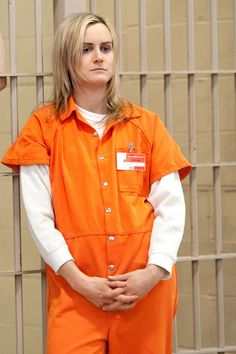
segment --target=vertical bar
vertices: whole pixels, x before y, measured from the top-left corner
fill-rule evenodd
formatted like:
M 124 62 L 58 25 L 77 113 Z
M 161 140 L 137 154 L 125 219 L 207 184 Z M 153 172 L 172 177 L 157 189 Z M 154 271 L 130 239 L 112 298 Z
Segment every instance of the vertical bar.
M 212 70 L 214 71 L 218 70 L 218 39 L 217 20 L 217 4 L 216 0 L 211 0 L 211 45 L 212 59 L 211 57 Z
M 36 76 L 36 95 L 37 105 L 42 104 L 44 97 L 44 91 L 43 68 L 43 57 L 42 34 L 42 5 L 41 0 L 35 0 L 35 4 L 34 8 L 35 12 L 35 47 L 36 69 L 37 74 L 41 73 L 41 76 Z M 41 273 L 41 290 L 42 312 L 42 331 L 43 349 L 43 353 L 46 353 L 46 280 L 45 273 Z M 41 268 L 44 269 L 44 263 L 41 258 Z
M 176 316 L 173 322 L 173 340 L 172 342 L 173 348 L 172 352 L 175 353 L 177 353 L 178 349 L 178 343 L 177 328 L 177 319 Z
M 194 42 L 195 44 L 194 37 L 194 5 L 193 0 L 188 0 L 187 3 L 187 26 L 188 46 L 188 67 L 189 71 L 194 71 L 195 67 L 195 51 Z
M 96 0 L 90 0 L 90 12 L 92 13 L 96 13 Z
M 140 72 L 141 70 L 140 79 L 140 102 L 143 107 L 147 107 L 148 102 L 147 91 L 147 76 L 146 72 L 147 68 L 147 62 L 146 55 L 147 57 L 146 25 L 146 1 L 144 0 L 139 0 L 139 32 L 140 54 Z
M 86 11 L 86 0 L 53 0 L 53 2 L 54 30 L 55 30 L 61 22 L 74 13 Z
M 35 43 L 36 43 L 35 47 L 36 55 L 35 54 L 36 60 L 36 73 L 38 74 L 43 72 L 43 59 L 42 38 L 42 9 L 41 0 L 35 0 Z M 44 96 L 44 94 L 43 75 L 36 77 L 36 88 L 37 100 L 37 104 L 42 103 Z
M 190 72 L 188 75 L 188 103 L 189 125 L 189 134 L 190 138 L 189 142 L 191 163 L 196 164 L 197 160 L 197 153 L 196 130 L 196 117 L 195 94 L 195 77 L 194 73 L 195 65 L 194 55 L 195 57 L 194 42 L 194 25 L 193 4 L 193 0 L 188 0 L 187 5 L 187 10 L 188 14 L 187 18 L 188 38 L 188 68 Z M 196 234 L 193 241 L 194 243 L 194 249 L 198 249 L 197 243 L 198 239 Z M 197 222 L 194 224 L 197 225 Z
M 170 36 L 170 0 L 163 0 L 163 8 L 164 34 L 164 68 L 166 71 L 170 71 L 171 69 L 171 55 Z
M 42 310 L 42 331 L 43 339 L 42 337 L 43 343 L 43 354 L 46 354 L 46 276 L 44 271 L 41 275 L 41 292 Z M 44 263 L 42 259 L 41 262 L 41 267 L 44 268 Z
M 212 67 L 211 83 L 212 95 L 212 113 L 213 135 L 213 163 L 220 163 L 220 140 L 219 101 L 218 76 L 218 42 L 217 19 L 217 0 L 211 0 L 211 27 Z M 224 303 L 223 280 L 223 261 L 219 258 L 216 262 L 216 283 L 217 305 L 218 346 L 222 348 L 225 344 L 224 317 Z M 218 166 L 213 167 L 214 195 L 215 228 L 216 242 L 216 254 L 220 254 L 222 251 L 222 239 L 221 208 L 221 192 L 220 169 L 219 165 Z
M 119 70 L 122 71 L 122 41 L 121 43 L 122 33 L 121 16 L 121 1 L 119 0 L 114 0 L 114 14 L 115 26 L 116 32 L 120 40 L 119 41 L 119 55 L 120 53 L 119 62 Z
M 21 250 L 21 235 L 20 212 L 20 199 L 19 176 L 13 176 L 12 184 L 13 192 L 13 213 L 14 253 L 14 269 L 15 273 L 22 271 Z M 23 299 L 22 276 L 21 274 L 15 274 L 15 302 L 16 324 L 16 354 L 24 354 L 24 344 L 23 321 Z M 9 25 L 10 47 L 10 71 L 16 75 L 16 46 L 15 15 L 15 0 L 9 0 L 8 4 L 9 10 Z M 18 117 L 17 80 L 17 76 L 12 76 L 10 79 L 11 110 L 12 140 L 15 140 L 18 134 Z
M 114 17 L 116 33 L 117 33 L 119 41 L 119 55 L 118 64 L 119 72 L 120 74 L 123 70 L 123 66 L 122 63 L 123 59 L 122 40 L 122 35 L 121 12 L 121 1 L 119 0 L 114 0 Z M 121 84 L 122 86 L 122 81 L 123 77 L 121 74 L 119 75 Z M 122 88 L 121 86 L 121 90 L 122 92 Z M 123 95 L 121 92 L 121 96 Z
M 170 0 L 163 0 L 162 4 L 163 8 L 163 23 L 164 51 L 163 49 L 164 57 L 164 103 L 165 119 L 165 123 L 171 135 L 173 129 L 172 128 L 172 103 L 171 80 L 171 73 L 170 75 L 171 67 L 171 58 L 170 35 Z M 176 318 L 173 325 L 174 327 L 173 348 L 176 353 L 177 351 L 177 321 Z
M 234 44 L 236 43 L 236 1 L 234 0 L 234 10 L 233 8 L 234 14 L 233 18 L 234 24 Z M 236 73 L 234 73 L 234 97 L 235 97 L 234 101 L 235 105 L 234 103 L 234 110 L 235 118 L 236 120 Z M 234 65 L 234 69 L 236 69 L 236 45 L 234 45 Z
M 172 107 L 171 84 L 171 58 L 170 35 L 170 0 L 163 0 L 163 21 L 164 27 L 163 31 L 164 37 L 164 71 L 165 69 L 164 78 L 164 92 L 165 98 L 164 96 L 165 102 L 165 122 L 168 129 L 171 134 L 172 132 Z
M 194 73 L 195 65 L 194 31 L 194 7 L 193 0 L 188 0 L 187 5 L 187 12 L 188 56 L 188 68 L 190 72 L 188 75 L 188 103 L 189 125 L 189 137 L 190 159 L 193 164 L 196 164 L 197 160 L 196 128 L 196 118 L 195 95 L 195 77 Z M 192 261 L 193 308 L 194 326 L 194 345 L 196 350 L 201 349 L 201 330 L 200 307 L 200 292 L 199 269 L 199 261 Z M 198 247 L 198 215 L 197 192 L 197 172 L 194 166 L 190 178 L 190 207 L 191 229 L 191 240 L 192 256 L 197 256 L 199 252 Z
M 234 27 L 234 44 L 236 43 L 236 1 L 234 0 L 233 5 L 234 6 L 233 10 L 234 16 L 233 15 Z M 234 45 L 234 60 L 235 68 L 236 70 L 236 45 Z

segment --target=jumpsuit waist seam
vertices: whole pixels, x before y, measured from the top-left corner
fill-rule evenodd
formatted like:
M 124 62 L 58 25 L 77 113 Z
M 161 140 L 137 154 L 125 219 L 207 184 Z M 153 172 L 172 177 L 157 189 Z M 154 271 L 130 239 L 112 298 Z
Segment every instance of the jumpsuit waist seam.
M 94 237 L 99 236 L 99 237 L 112 235 L 115 236 L 129 236 L 142 234 L 151 232 L 152 231 L 152 227 L 148 229 L 141 230 L 136 231 L 118 232 L 114 232 L 92 233 L 74 234 L 70 234 L 64 233 L 64 238 L 68 240 L 69 239 L 71 239 L 83 237 Z

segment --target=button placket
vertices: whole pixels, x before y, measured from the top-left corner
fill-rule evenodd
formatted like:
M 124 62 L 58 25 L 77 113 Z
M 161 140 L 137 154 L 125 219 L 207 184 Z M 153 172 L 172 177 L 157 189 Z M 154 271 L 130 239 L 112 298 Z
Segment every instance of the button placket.
M 111 214 L 112 210 L 112 209 L 109 204 L 107 205 L 107 203 L 106 201 L 110 200 L 110 195 L 108 199 L 107 197 L 107 193 L 111 194 L 107 187 L 109 186 L 109 182 L 107 181 L 108 173 L 108 162 L 107 160 L 109 159 L 105 159 L 102 149 L 99 149 L 97 157 L 98 159 L 101 163 L 98 163 L 99 172 L 101 181 L 101 186 L 107 188 L 102 188 L 102 193 L 104 197 L 103 199 L 104 199 L 105 214 L 107 215 Z M 111 223 L 107 220 L 109 224 Z
M 111 245 L 107 247 L 108 252 L 107 265 L 107 270 L 108 274 L 114 274 L 117 268 L 116 260 L 113 256 L 115 251 L 115 238 L 111 233 L 110 235 L 108 230 L 112 230 L 114 223 L 112 191 L 112 186 L 110 182 L 110 171 L 111 165 L 110 156 L 107 152 L 105 146 L 101 141 L 98 151 L 97 159 L 98 163 L 99 175 L 100 179 L 101 191 L 103 198 L 105 218 L 105 227 L 107 231 L 107 242 Z

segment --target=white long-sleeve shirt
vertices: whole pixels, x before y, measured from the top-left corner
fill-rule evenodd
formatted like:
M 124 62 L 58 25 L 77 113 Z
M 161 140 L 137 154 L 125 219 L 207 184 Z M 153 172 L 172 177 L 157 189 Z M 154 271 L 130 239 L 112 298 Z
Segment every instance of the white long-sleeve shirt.
M 57 272 L 63 264 L 73 259 L 65 240 L 60 231 L 55 228 L 50 179 L 48 165 L 20 166 L 20 176 L 23 199 L 30 231 L 35 242 L 43 259 Z M 185 221 L 185 205 L 182 187 L 179 177 L 178 172 L 162 177 L 162 179 L 152 184 L 147 201 L 152 205 L 155 217 L 151 237 L 149 252 L 148 264 L 154 264 L 166 269 L 165 279 L 171 275 L 172 265 L 176 262 L 178 249 L 183 236 L 184 225 Z M 104 115 L 95 114 L 79 108 L 81 113 L 94 128 L 101 138 L 104 128 Z

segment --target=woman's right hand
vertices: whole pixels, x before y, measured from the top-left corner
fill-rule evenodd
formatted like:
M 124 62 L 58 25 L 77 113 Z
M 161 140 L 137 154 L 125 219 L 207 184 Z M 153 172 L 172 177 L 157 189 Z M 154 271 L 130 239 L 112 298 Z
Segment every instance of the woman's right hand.
M 96 306 L 101 308 L 107 304 L 107 305 L 111 305 L 112 304 L 116 301 L 115 298 L 123 293 L 123 289 L 122 287 L 114 289 L 110 288 L 108 284 L 109 282 L 107 279 L 103 278 L 86 276 L 86 277 L 80 285 L 77 291 L 89 301 L 95 305 Z

